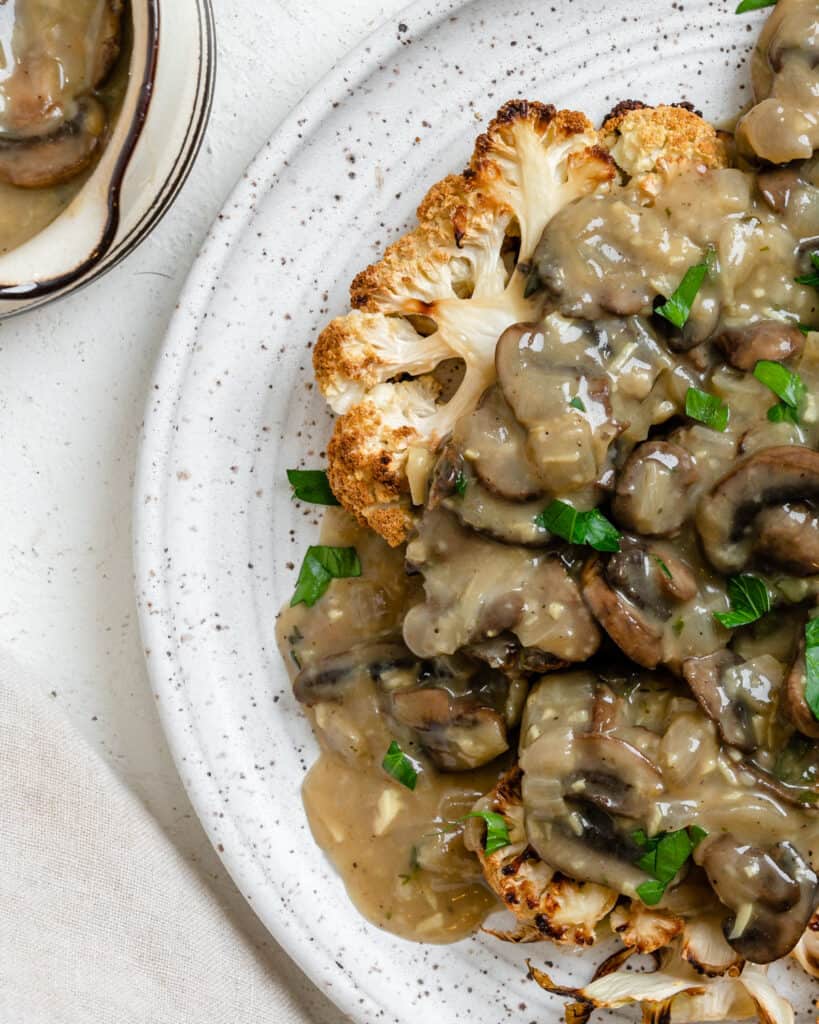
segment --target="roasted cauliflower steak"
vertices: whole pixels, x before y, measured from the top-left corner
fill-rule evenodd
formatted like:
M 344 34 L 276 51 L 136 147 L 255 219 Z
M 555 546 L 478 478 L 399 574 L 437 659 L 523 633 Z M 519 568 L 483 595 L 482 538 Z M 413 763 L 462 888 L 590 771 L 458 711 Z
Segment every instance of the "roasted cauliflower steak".
M 704 169 L 726 164 L 725 148 L 713 127 L 685 106 L 648 108 L 635 102 L 618 105 L 598 132 L 584 114 L 516 99 L 504 105 L 476 144 L 467 170 L 433 185 L 418 209 L 418 226 L 387 249 L 381 260 L 358 274 L 351 286 L 351 311 L 328 324 L 314 348 L 314 371 L 320 389 L 338 418 L 328 449 L 329 480 L 341 505 L 395 546 L 406 540 L 412 521 L 407 464 L 412 454 L 433 452 L 463 414 L 470 412 L 495 379 L 494 355 L 497 339 L 510 324 L 535 319 L 544 313 L 545 297 L 526 288 L 529 263 L 546 225 L 560 209 L 584 195 L 610 189 L 636 176 L 648 198 L 662 178 L 693 164 Z M 452 360 L 459 360 L 464 374 L 454 393 L 444 394 L 435 370 Z

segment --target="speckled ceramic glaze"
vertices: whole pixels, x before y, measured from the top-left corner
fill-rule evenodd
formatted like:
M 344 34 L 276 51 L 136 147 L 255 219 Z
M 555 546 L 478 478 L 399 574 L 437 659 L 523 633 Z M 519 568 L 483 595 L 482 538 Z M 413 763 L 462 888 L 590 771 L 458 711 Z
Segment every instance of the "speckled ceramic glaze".
M 350 906 L 341 883 L 310 836 L 298 790 L 316 751 L 310 731 L 294 700 L 273 639 L 276 612 L 291 595 L 304 548 L 317 536 L 318 516 L 291 503 L 284 471 L 304 457 L 308 465 L 321 465 L 332 421 L 311 382 L 310 347 L 324 321 L 345 310 L 349 279 L 410 225 L 425 188 L 466 163 L 474 139 L 504 100 L 520 96 L 583 109 L 598 120 L 619 100 L 692 101 L 716 122 L 734 113 L 749 97 L 747 62 L 762 16 L 736 17 L 728 0 L 705 2 L 562 0 L 527 5 L 508 0 L 444 3 L 415 5 L 380 30 L 315 89 L 258 156 L 221 215 L 181 299 L 150 393 L 136 492 L 136 571 L 144 640 L 156 697 L 173 753 L 196 810 L 237 884 L 278 941 L 354 1020 L 488 1024 L 560 1020 L 563 1005 L 525 980 L 524 958 L 530 956 L 563 982 L 585 983 L 606 952 L 605 948 L 577 957 L 547 944 L 519 948 L 481 936 L 447 948 L 409 945 L 369 926 Z M 800 1009 L 807 1014 L 809 985 L 798 981 Z

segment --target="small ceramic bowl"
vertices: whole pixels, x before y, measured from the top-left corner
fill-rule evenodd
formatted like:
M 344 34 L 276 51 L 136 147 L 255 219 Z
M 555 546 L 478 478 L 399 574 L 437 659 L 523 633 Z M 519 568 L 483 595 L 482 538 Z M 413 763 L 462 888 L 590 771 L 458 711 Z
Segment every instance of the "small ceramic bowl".
M 132 21 L 133 46 L 130 61 L 130 75 L 123 103 L 104 153 L 89 179 L 61 215 L 29 241 L 0 257 L 0 318 L 34 307 L 74 291 L 102 275 L 135 249 L 156 225 L 174 201 L 198 154 L 211 109 L 216 59 L 213 17 L 210 0 L 130 0 L 127 15 Z

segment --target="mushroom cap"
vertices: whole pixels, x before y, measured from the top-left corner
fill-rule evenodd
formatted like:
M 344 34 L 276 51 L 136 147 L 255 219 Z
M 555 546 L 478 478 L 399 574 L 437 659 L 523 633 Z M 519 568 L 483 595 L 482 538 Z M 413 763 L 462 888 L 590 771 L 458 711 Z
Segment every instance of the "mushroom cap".
M 753 370 L 758 361 L 763 360 L 781 362 L 799 354 L 804 346 L 804 336 L 797 326 L 792 323 L 780 320 L 766 319 L 742 326 L 725 328 L 715 337 L 715 344 L 725 356 L 728 363 L 735 368 L 746 372 Z
M 500 497 L 512 502 L 521 502 L 542 496 L 545 486 L 531 464 L 527 451 L 527 432 L 516 419 L 500 388 L 495 385 L 486 392 L 476 410 L 457 424 L 454 441 L 466 452 L 477 476 L 483 485 Z
M 756 451 L 725 475 L 701 501 L 696 517 L 696 523 L 705 553 L 716 569 L 727 574 L 739 572 L 751 561 L 754 552 L 756 519 L 766 507 L 819 498 L 819 453 L 803 446 L 777 446 Z
M 103 146 L 107 131 L 107 117 L 104 106 L 92 96 L 79 99 L 76 116 L 50 135 L 21 139 L 8 139 L 0 137 L 0 181 L 21 188 L 37 189 L 62 184 L 74 178 L 91 165 Z
M 694 461 L 687 451 L 671 441 L 650 441 L 637 446 L 629 456 L 618 476 L 612 511 L 617 524 L 645 536 L 670 536 L 679 531 L 688 515 L 686 498 L 688 490 L 696 481 L 698 475 Z
M 722 925 L 729 944 L 742 956 L 753 963 L 767 964 L 786 956 L 800 941 L 819 900 L 819 880 L 810 866 L 789 842 L 780 842 L 767 851 L 744 843 L 729 834 L 704 840 L 702 852 L 695 855 L 702 865 L 714 890 L 723 904 L 732 912 Z
M 815 717 L 808 704 L 806 697 L 805 639 L 802 635 L 796 655 L 786 678 L 782 691 L 782 710 L 799 732 L 812 739 L 819 740 L 819 720 Z

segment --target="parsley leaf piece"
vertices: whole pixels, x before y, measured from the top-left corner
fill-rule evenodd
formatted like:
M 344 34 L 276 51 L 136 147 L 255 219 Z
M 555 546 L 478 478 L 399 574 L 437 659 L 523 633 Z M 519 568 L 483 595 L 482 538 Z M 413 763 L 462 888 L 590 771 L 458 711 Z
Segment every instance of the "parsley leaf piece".
M 579 396 L 575 396 L 569 403 L 571 407 L 585 413 L 586 411 L 586 407 L 582 400 Z
M 674 579 L 672 573 L 664 561 L 659 556 L 655 555 L 652 557 L 666 577 L 670 579 Z
M 770 422 L 777 423 L 787 421 L 792 423 L 798 425 L 799 421 L 797 411 L 782 401 L 768 409 L 767 417 Z
M 295 498 L 308 503 L 331 506 L 336 506 L 340 504 L 331 490 L 325 470 L 305 470 L 287 469 L 287 475 L 288 481 L 293 489 Z
M 729 407 L 717 397 L 694 387 L 689 387 L 686 393 L 685 408 L 686 415 L 704 424 L 710 428 L 721 432 L 725 431 L 729 420 Z
M 770 389 L 781 401 L 784 405 L 793 411 L 793 421 L 798 423 L 798 414 L 806 396 L 806 388 L 800 376 L 780 363 L 767 360 L 761 360 L 756 363 L 754 370 L 754 377 Z M 769 419 L 775 422 L 785 418 L 785 413 L 781 414 L 774 412 L 779 406 L 774 406 L 768 413 Z M 774 416 L 781 417 L 773 420 Z
M 806 335 L 819 329 L 819 328 L 803 323 L 798 323 L 797 325 L 799 330 Z
M 714 612 L 715 619 L 726 628 L 731 629 L 755 622 L 771 610 L 771 598 L 765 583 L 759 578 L 750 574 L 743 574 L 731 578 L 728 583 L 728 594 L 732 611 L 725 613 Z
M 811 273 L 798 276 L 794 279 L 796 283 L 817 288 L 819 288 L 819 250 L 810 254 L 811 263 L 814 269 Z
M 504 818 L 500 813 L 488 811 L 470 813 L 464 816 L 463 821 L 473 818 L 478 818 L 484 821 L 486 825 L 486 834 L 484 848 L 486 855 L 491 854 L 510 845 L 511 841 L 508 827 Z
M 397 741 L 393 740 L 390 745 L 383 759 L 382 768 L 394 779 L 407 788 L 414 791 L 417 783 L 418 773 L 416 766 L 413 762 L 403 751 Z
M 805 693 L 805 698 L 814 717 L 819 721 L 819 619 L 812 619 L 807 622 L 805 629 L 806 648 L 805 655 L 806 676 Z
M 777 0 L 741 0 L 737 8 L 735 13 L 740 14 L 758 10 L 771 6 L 775 6 Z
M 643 851 L 636 864 L 644 871 L 652 876 L 652 880 L 641 884 L 636 891 L 646 905 L 653 906 L 659 903 L 665 892 L 667 887 L 687 861 L 696 847 L 708 833 L 699 826 L 694 825 L 671 833 L 662 833 L 648 838 L 642 829 L 632 833 L 632 839 Z
M 654 312 L 679 328 L 684 327 L 689 318 L 692 306 L 701 287 L 710 270 L 710 262 L 708 256 L 704 261 L 691 267 L 685 274 L 680 284 L 664 304 L 657 307 Z
M 619 552 L 620 546 L 621 534 L 611 522 L 596 509 L 580 514 L 584 517 L 585 535 L 585 543 L 596 550 L 603 552 Z
M 661 901 L 668 885 L 657 880 L 650 880 L 639 885 L 636 890 L 637 894 L 645 905 L 649 906 L 655 906 Z
M 565 502 L 556 499 L 534 519 L 536 523 L 553 534 L 573 544 L 586 545 L 603 552 L 616 552 L 620 550 L 621 533 L 597 509 L 581 512 Z
M 361 565 L 355 547 L 310 546 L 307 551 L 300 570 L 295 593 L 290 603 L 292 607 L 302 603 L 311 608 L 323 596 L 333 579 L 357 577 L 361 577 Z
M 455 488 L 459 496 L 462 497 L 465 495 L 468 485 L 468 481 L 463 472 L 459 472 L 455 481 Z

